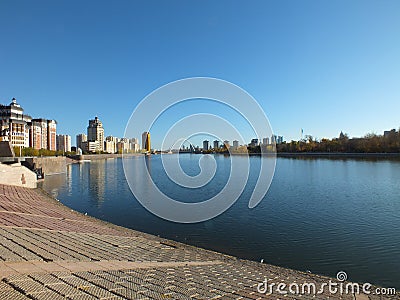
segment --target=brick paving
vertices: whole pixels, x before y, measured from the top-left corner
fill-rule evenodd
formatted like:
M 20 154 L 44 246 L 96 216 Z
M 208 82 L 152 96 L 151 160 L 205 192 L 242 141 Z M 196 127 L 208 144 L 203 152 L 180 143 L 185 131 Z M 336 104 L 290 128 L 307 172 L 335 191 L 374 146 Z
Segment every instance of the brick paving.
M 266 277 L 269 283 L 313 283 L 318 287 L 334 279 L 244 260 L 167 240 L 143 233 L 123 228 L 82 215 L 64 206 L 39 189 L 34 190 L 10 186 L 0 185 L 0 299 L 36 299 L 40 300 L 77 299 L 247 299 L 400 299 L 399 294 L 388 297 L 369 295 L 351 295 L 329 294 L 327 289 L 321 294 L 278 294 L 266 295 L 258 292 L 257 287 Z

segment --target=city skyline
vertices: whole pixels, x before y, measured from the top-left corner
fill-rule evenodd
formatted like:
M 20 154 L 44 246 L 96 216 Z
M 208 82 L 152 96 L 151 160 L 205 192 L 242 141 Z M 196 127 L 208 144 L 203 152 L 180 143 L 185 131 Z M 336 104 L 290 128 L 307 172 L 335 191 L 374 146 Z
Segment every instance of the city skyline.
M 308 134 L 321 138 L 335 138 L 341 130 L 352 137 L 399 127 L 400 92 L 398 86 L 400 79 L 400 43 L 397 37 L 400 36 L 399 1 L 275 2 L 254 1 L 251 5 L 221 1 L 215 3 L 207 0 L 200 3 L 164 2 L 149 3 L 123 2 L 111 9 L 107 2 L 86 3 L 79 5 L 69 2 L 52 3 L 45 1 L 17 3 L 6 1 L 0 4 L 0 32 L 3 44 L 8 46 L 2 48 L 0 79 L 2 88 L 0 99 L 4 101 L 16 97 L 31 114 L 56 119 L 59 123 L 59 132 L 73 136 L 86 126 L 86 121 L 94 115 L 100 116 L 110 135 L 122 136 L 131 112 L 141 100 L 155 89 L 169 82 L 188 77 L 205 76 L 224 79 L 240 86 L 254 96 L 269 118 L 273 131 L 285 136 L 286 140 L 299 140 L 301 127 Z M 182 111 L 188 113 L 206 110 L 207 106 L 199 107 L 192 103 Z M 156 129 L 148 128 L 152 133 L 153 140 L 161 142 Z M 135 136 L 141 136 L 142 128 Z
M 73 147 L 77 147 L 86 152 L 125 153 L 132 151 L 137 152 L 144 149 L 148 152 L 151 150 L 172 150 L 185 149 L 185 147 L 192 147 L 198 149 L 216 149 L 225 144 L 229 144 L 231 140 L 236 146 L 281 144 L 284 142 L 290 142 L 311 139 L 315 141 L 322 140 L 310 135 L 305 134 L 301 128 L 301 139 L 288 141 L 281 135 L 272 134 L 270 137 L 266 136 L 252 137 L 248 143 L 243 139 L 241 144 L 234 138 L 226 141 L 223 136 L 216 140 L 213 140 L 216 136 L 205 134 L 207 133 L 196 134 L 188 138 L 178 138 L 177 140 L 163 141 L 163 147 L 156 148 L 151 146 L 146 140 L 150 140 L 150 132 L 143 132 L 141 136 L 142 138 L 142 147 L 140 147 L 137 137 L 118 137 L 111 135 L 106 135 L 101 121 L 96 115 L 93 119 L 89 119 L 89 125 L 87 128 L 87 135 L 83 133 L 78 133 L 74 135 L 76 139 L 72 139 L 71 135 L 61 134 L 57 134 L 56 130 L 57 126 L 57 121 L 40 118 L 34 118 L 24 113 L 24 110 L 14 97 L 9 105 L 0 104 L 2 108 L 0 117 L 0 140 L 9 140 L 9 135 L 12 137 L 11 142 L 14 146 L 22 145 L 27 148 L 55 150 L 65 152 L 70 152 Z M 24 124 L 25 128 L 22 128 L 23 135 L 21 140 L 12 140 L 19 137 L 9 133 L 9 120 L 15 120 L 19 124 Z M 396 132 L 396 129 L 389 129 L 377 134 L 385 137 L 391 133 Z M 17 115 L 8 117 L 8 114 L 17 112 Z M 169 145 L 177 146 L 182 141 L 181 147 L 170 147 Z M 341 130 L 338 138 L 345 136 Z M 205 142 L 211 144 L 205 148 Z M 71 141 L 76 141 L 75 146 Z M 159 144 L 158 140 L 155 144 Z

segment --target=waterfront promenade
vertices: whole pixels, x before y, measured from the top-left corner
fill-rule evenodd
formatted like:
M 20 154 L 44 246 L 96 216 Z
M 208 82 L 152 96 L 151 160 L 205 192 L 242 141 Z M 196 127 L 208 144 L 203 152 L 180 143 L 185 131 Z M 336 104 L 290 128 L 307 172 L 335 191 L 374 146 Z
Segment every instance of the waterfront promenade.
M 61 204 L 39 189 L 30 189 L 12 186 L 0 185 L 0 299 L 170 299 L 400 299 L 398 295 L 390 298 L 377 296 L 329 294 L 327 288 L 323 295 L 285 295 L 275 294 L 267 296 L 257 292 L 257 285 L 267 278 L 269 283 L 315 283 L 317 287 L 334 279 L 244 260 L 171 241 L 143 233 L 119 227 L 75 212 Z

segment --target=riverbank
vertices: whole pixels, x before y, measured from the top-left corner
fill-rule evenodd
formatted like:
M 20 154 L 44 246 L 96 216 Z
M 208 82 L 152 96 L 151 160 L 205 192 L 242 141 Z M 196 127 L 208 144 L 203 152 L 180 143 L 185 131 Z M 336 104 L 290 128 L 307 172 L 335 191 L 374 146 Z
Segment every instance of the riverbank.
M 93 160 L 110 159 L 126 157 L 141 156 L 145 154 L 139 153 L 130 153 L 128 154 L 88 154 L 76 155 L 72 155 L 68 157 L 70 159 L 69 163 L 77 163 L 81 161 Z
M 259 263 L 248 261 L 164 239 L 104 222 L 73 211 L 52 198 L 42 190 L 0 185 L 0 299 L 195 299 L 263 299 L 264 295 L 257 291 L 257 286 L 267 278 L 269 283 L 312 283 L 317 286 L 335 279 Z M 332 294 L 326 289 L 323 295 L 315 295 L 316 299 L 385 299 L 400 299 L 399 294 L 389 298 L 374 296 Z M 267 298 L 274 299 L 282 297 L 279 293 Z M 300 298 L 311 299 L 312 295 L 304 295 Z M 287 299 L 297 299 L 298 295 L 293 295 Z
M 301 156 L 308 157 L 330 157 L 337 158 L 335 157 L 342 158 L 340 157 L 347 158 L 400 158 L 400 153 L 352 153 L 330 152 L 293 152 L 295 153 L 287 152 L 278 152 L 277 155 L 279 157 L 303 157 Z
M 237 153 L 233 152 L 229 155 L 241 155 L 246 156 L 244 155 L 255 156 L 265 156 L 289 158 L 300 158 L 304 157 L 315 158 L 361 158 L 359 159 L 366 158 L 373 158 L 380 159 L 378 158 L 387 159 L 400 159 L 400 153 L 364 153 L 332 152 L 281 152 L 271 153 L 267 152 L 263 153 Z M 228 155 L 230 154 L 224 153 L 220 153 L 224 155 Z

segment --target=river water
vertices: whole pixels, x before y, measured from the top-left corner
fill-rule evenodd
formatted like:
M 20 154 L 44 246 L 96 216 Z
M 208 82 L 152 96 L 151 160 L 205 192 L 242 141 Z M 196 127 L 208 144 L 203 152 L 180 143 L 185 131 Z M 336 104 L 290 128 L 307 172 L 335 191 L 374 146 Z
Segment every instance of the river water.
M 236 203 L 220 216 L 204 222 L 193 224 L 180 224 L 164 220 L 147 211 L 135 198 L 130 190 L 124 175 L 122 159 L 98 160 L 80 164 L 69 165 L 66 174 L 47 176 L 42 187 L 70 208 L 115 224 L 240 257 L 286 267 L 335 277 L 337 271 L 345 271 L 351 281 L 362 281 L 400 289 L 400 160 L 331 159 L 323 158 L 277 158 L 275 174 L 270 189 L 260 204 L 252 209 L 248 209 L 248 201 L 256 182 L 261 160 L 266 158 L 253 155 L 250 159 L 250 176 L 242 194 Z M 231 158 L 221 155 L 214 156 L 217 168 L 215 176 L 206 186 L 196 189 L 189 189 L 177 186 L 163 171 L 160 155 L 148 157 L 147 167 L 159 189 L 172 198 L 181 201 L 203 201 L 218 193 L 228 180 L 231 167 Z M 200 172 L 199 161 L 201 155 L 185 154 L 179 157 L 182 168 L 186 173 L 193 176 Z M 134 157 L 125 162 L 135 166 L 141 158 Z M 145 170 L 137 169 L 137 176 L 142 176 Z M 146 184 L 137 188 L 147 188 Z

